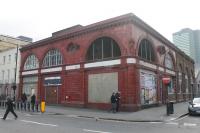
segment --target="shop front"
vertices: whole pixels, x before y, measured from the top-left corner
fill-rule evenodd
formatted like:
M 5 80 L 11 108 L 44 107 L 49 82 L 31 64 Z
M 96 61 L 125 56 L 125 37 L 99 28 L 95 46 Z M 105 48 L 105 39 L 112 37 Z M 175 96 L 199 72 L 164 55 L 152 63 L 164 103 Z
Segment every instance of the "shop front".
M 61 77 L 59 76 L 55 77 L 45 77 L 44 80 L 45 96 L 45 100 L 47 104 L 58 104 L 59 102 L 59 96 L 61 81 Z

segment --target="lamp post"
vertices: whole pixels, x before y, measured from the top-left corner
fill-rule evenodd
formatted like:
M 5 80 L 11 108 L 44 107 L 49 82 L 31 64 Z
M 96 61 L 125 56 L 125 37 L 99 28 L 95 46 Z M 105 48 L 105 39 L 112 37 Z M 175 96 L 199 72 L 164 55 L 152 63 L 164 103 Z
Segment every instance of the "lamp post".
M 17 83 L 16 79 L 17 81 L 16 75 L 17 77 L 17 66 L 18 62 L 17 64 L 18 60 L 18 49 L 19 47 L 17 43 L 16 46 L 17 44 L 17 48 L 16 51 L 17 49 L 16 53 L 15 62 L 16 60 L 15 65 L 15 71 L 14 80 L 14 84 L 12 88 L 13 88 L 13 95 L 14 93 L 13 99 L 15 102 L 15 92 L 17 87 Z

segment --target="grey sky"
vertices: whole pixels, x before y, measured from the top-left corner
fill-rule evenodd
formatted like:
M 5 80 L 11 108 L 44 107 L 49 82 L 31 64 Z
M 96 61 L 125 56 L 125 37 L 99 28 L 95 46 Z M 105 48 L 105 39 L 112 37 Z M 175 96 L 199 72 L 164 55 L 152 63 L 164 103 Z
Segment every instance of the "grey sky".
M 94 23 L 102 20 L 121 15 L 128 13 L 133 13 L 143 20 L 152 27 L 172 42 L 172 33 L 186 27 L 194 29 L 200 29 L 200 0 L 134 0 L 70 0 L 0 0 L 1 5 L 0 10 L 1 13 L 0 18 L 0 34 L 8 35 L 16 37 L 20 35 L 31 37 L 35 40 L 34 41 L 40 40 L 50 36 L 53 32 L 64 29 L 77 24 L 86 25 Z

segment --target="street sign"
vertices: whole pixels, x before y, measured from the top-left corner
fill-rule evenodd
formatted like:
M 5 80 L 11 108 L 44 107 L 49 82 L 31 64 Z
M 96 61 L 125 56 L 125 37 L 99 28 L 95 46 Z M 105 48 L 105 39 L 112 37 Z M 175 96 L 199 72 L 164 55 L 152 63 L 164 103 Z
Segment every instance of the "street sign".
M 171 82 L 171 78 L 169 77 L 163 77 L 162 80 L 165 85 L 167 85 Z

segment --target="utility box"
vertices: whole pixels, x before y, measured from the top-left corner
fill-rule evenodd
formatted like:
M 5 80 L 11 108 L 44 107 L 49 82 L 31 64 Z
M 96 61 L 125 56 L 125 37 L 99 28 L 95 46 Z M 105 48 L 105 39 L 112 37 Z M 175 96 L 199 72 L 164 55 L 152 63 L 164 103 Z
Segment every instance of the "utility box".
M 166 108 L 167 106 L 167 115 L 175 113 L 174 112 L 174 107 L 173 106 L 174 102 L 173 101 L 169 101 L 171 102 L 168 102 Z

